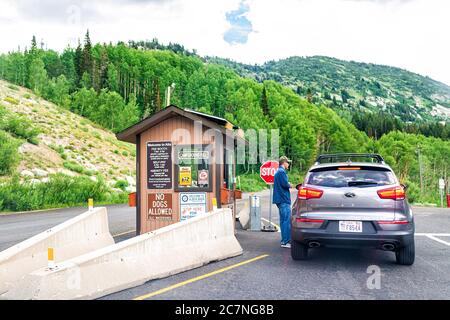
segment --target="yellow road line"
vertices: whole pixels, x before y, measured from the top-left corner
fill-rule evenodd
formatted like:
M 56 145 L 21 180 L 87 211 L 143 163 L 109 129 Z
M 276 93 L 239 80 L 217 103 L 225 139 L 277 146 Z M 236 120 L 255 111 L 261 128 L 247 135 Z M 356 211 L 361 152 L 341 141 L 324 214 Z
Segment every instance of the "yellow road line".
M 232 269 L 251 263 L 267 257 L 270 255 L 265 254 L 260 256 L 226 267 L 212 272 L 178 283 L 168 287 L 155 291 L 151 293 L 134 298 L 133 300 L 142 300 L 159 295 L 164 293 L 197 281 L 201 280 Z
M 270 221 L 264 218 L 261 218 L 261 220 L 265 221 L 269 223 L 270 223 L 277 228 L 277 229 L 279 233 L 281 229 L 279 225 L 275 224 L 274 222 L 270 222 Z
M 136 231 L 137 230 L 132 230 L 118 234 L 113 235 L 113 237 L 117 237 L 132 233 Z

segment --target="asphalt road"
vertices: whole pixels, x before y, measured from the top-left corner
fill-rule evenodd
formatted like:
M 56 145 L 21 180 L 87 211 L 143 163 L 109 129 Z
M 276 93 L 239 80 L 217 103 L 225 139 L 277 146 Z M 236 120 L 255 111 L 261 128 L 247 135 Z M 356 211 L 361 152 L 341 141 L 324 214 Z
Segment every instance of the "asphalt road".
M 310 250 L 310 259 L 306 261 L 293 261 L 290 256 L 290 251 L 279 247 L 280 233 L 251 232 L 237 229 L 237 237 L 244 250 L 244 255 L 215 263 L 162 279 L 150 281 L 140 286 L 112 294 L 103 299 L 204 299 L 382 299 L 450 299 L 450 209 L 415 207 L 414 211 L 416 224 L 416 263 L 412 266 L 400 266 L 395 263 L 394 253 L 372 250 L 322 248 Z M 0 250 L 82 212 L 84 208 L 74 208 L 41 213 L 0 216 Z M 133 235 L 127 231 L 134 230 L 135 221 L 134 210 L 124 206 L 111 206 L 107 209 L 110 214 L 110 229 L 114 235 L 126 233 L 115 238 L 118 242 Z M 261 200 L 264 218 L 268 218 L 269 201 L 267 192 L 263 192 Z M 278 225 L 278 212 L 274 205 L 273 210 L 273 222 Z
M 395 253 L 375 250 L 322 248 L 310 250 L 310 259 L 305 261 L 292 261 L 289 249 L 279 248 L 280 233 L 252 232 L 237 229 L 237 237 L 245 253 L 241 256 L 214 263 L 167 278 L 151 281 L 143 285 L 107 296 L 102 299 L 156 299 L 169 300 L 250 299 L 446 299 L 450 299 L 450 209 L 414 207 L 416 226 L 416 260 L 414 266 L 400 266 L 395 264 Z M 268 218 L 269 197 L 266 191 L 261 199 L 264 217 Z M 272 222 L 278 224 L 278 212 L 274 205 Z
M 75 208 L 69 208 L 28 213 L 10 214 L 0 214 L 0 251 L 48 229 L 86 211 L 86 207 L 77 207 Z M 126 237 L 134 236 L 135 232 L 129 232 L 135 230 L 136 220 L 135 208 L 130 208 L 126 205 L 114 205 L 107 206 L 110 231 L 113 236 L 116 235 L 116 240 L 121 240 Z

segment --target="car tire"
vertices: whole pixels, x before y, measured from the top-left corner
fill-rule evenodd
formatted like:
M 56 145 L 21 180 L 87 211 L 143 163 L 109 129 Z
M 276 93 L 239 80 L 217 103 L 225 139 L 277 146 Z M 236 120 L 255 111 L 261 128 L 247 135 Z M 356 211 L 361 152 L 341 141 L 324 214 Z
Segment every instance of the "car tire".
M 397 264 L 404 265 L 411 265 L 414 263 L 415 257 L 415 245 L 413 241 L 412 243 L 404 247 L 397 250 L 396 253 L 396 260 Z
M 308 255 L 308 247 L 305 245 L 299 242 L 295 241 L 291 241 L 291 255 L 293 260 L 303 260 L 307 259 Z

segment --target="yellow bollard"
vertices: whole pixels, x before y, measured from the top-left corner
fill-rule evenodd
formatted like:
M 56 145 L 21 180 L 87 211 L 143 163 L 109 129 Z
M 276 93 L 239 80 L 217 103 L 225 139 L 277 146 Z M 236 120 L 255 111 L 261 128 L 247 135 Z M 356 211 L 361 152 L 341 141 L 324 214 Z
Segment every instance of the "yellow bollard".
M 217 206 L 217 199 L 216 198 L 212 198 L 213 211 L 216 211 L 218 209 Z
M 53 269 L 55 268 L 54 253 L 54 248 L 49 247 L 48 250 L 48 267 L 49 269 Z
M 88 198 L 88 203 L 89 211 L 92 211 L 94 206 L 93 201 L 93 200 L 91 197 L 89 200 Z

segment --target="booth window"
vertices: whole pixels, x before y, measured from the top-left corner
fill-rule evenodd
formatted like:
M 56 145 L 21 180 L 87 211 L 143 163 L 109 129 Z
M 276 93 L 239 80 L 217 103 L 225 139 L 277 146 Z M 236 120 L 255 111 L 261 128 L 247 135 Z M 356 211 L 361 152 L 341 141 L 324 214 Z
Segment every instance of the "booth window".
M 180 145 L 176 147 L 175 171 L 176 177 L 175 191 L 180 192 L 186 191 L 193 192 L 197 191 L 208 192 L 212 192 L 212 176 L 211 153 L 208 147 L 210 145 Z

